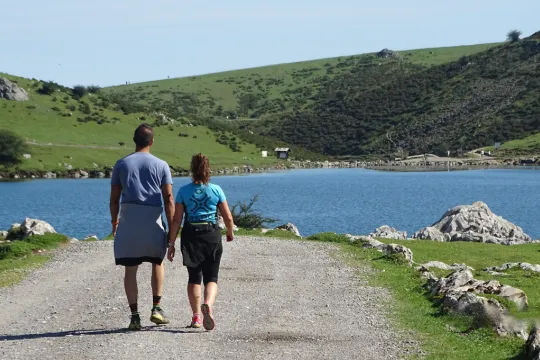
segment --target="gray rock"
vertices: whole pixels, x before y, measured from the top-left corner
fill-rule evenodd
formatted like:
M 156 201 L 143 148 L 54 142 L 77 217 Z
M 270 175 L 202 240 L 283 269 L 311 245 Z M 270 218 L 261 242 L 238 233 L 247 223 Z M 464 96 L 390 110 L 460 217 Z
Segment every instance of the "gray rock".
M 56 173 L 50 172 L 48 172 L 44 174 L 43 177 L 44 178 L 52 179 L 57 177 Z
M 523 262 L 521 263 L 506 263 L 502 265 L 484 268 L 483 270 L 488 272 L 493 271 L 505 271 L 517 267 L 523 269 L 521 270 L 536 272 L 540 272 L 540 265 L 538 264 L 533 265 L 528 263 Z
M 26 159 L 31 159 L 31 154 L 23 154 L 23 158 Z
M 439 261 L 430 261 L 430 262 L 423 264 L 416 268 L 418 269 L 421 267 L 427 268 L 425 269 L 435 268 L 443 270 L 454 270 L 468 269 L 472 271 L 474 271 L 475 270 L 471 267 L 470 267 L 465 264 L 455 264 L 449 265 Z
M 529 305 L 528 300 L 526 294 L 522 290 L 509 286 L 505 285 L 505 286 L 500 287 L 496 293 L 497 295 L 507 299 L 515 303 L 519 311 L 523 311 L 527 309 Z
M 384 252 L 388 255 L 392 255 L 397 254 L 403 256 L 405 259 L 409 264 L 411 266 L 413 262 L 413 255 L 412 251 L 408 248 L 403 246 L 404 245 L 392 244 L 387 244 L 383 249 Z
M 533 240 L 519 227 L 504 219 L 494 214 L 484 202 L 476 202 L 471 205 L 466 205 L 458 206 L 447 211 L 440 220 L 430 227 L 421 230 L 415 233 L 415 238 L 422 238 L 431 240 L 442 241 L 439 232 L 443 234 L 445 241 L 457 241 L 480 242 L 509 245 L 529 243 Z
M 296 235 L 296 236 L 301 237 L 301 233 L 300 235 L 298 228 L 295 225 L 291 223 L 287 223 L 276 227 L 275 229 L 278 230 L 283 230 L 291 232 Z
M 100 178 L 104 178 L 105 176 L 106 175 L 102 172 L 98 172 L 98 177 Z
M 5 238 L 7 237 L 8 231 L 0 231 L 0 238 Z
M 8 232 L 17 231 L 21 226 L 21 224 L 17 223 L 13 223 L 8 231 Z
M 526 342 L 526 347 L 525 351 L 528 359 L 533 360 L 540 360 L 540 328 L 536 325 L 531 331 Z
M 383 225 L 375 230 L 375 231 L 369 234 L 370 237 L 387 239 L 400 240 L 406 240 L 407 238 L 407 233 L 404 231 L 398 231 L 398 230 L 387 225 Z
M 90 235 L 92 236 L 88 236 L 83 240 L 86 241 L 97 241 L 100 239 L 95 235 Z
M 386 247 L 387 245 L 377 240 L 373 239 L 369 237 L 364 237 L 358 240 L 362 241 L 362 246 L 363 248 L 367 248 L 376 249 L 382 252 Z
M 23 238 L 26 238 L 30 236 L 37 235 L 43 235 L 47 233 L 56 233 L 55 229 L 48 223 L 44 221 L 36 219 L 26 218 L 20 226 Z
M 14 83 L 7 79 L 2 77 L 0 80 L 0 97 L 7 100 L 18 101 L 28 101 L 29 97 L 25 90 Z
M 379 58 L 399 58 L 400 56 L 398 52 L 385 48 L 377 53 L 376 56 Z
M 89 176 L 88 172 L 81 170 L 79 171 L 81 178 L 88 178 Z
M 434 227 L 427 227 L 423 229 L 416 232 L 413 236 L 414 239 L 429 240 L 437 241 L 442 242 L 446 241 L 445 238 L 444 234 Z

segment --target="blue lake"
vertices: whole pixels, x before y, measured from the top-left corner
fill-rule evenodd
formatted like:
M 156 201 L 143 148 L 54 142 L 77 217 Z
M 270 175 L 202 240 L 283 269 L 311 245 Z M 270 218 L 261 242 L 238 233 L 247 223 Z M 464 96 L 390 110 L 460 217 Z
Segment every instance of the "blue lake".
M 257 211 L 267 216 L 296 224 L 303 235 L 326 231 L 356 234 L 367 234 L 380 225 L 386 224 L 411 233 L 438 220 L 449 207 L 481 201 L 486 202 L 493 212 L 520 226 L 535 239 L 540 239 L 540 222 L 538 216 L 540 205 L 540 170 L 493 170 L 434 172 L 386 172 L 358 169 L 317 169 L 238 176 L 214 177 L 213 182 L 222 186 L 231 205 L 238 201 L 248 200 L 253 195 L 260 194 L 260 200 L 255 207 Z M 36 180 L 17 182 L 0 182 L 0 229 L 7 230 L 13 222 L 20 222 L 26 217 L 38 218 L 50 222 L 57 231 L 80 239 L 88 235 L 95 234 L 102 238 L 110 233 L 109 196 L 109 179 L 59 179 L 55 180 Z M 189 182 L 189 178 L 175 178 L 174 183 L 175 194 L 180 186 Z

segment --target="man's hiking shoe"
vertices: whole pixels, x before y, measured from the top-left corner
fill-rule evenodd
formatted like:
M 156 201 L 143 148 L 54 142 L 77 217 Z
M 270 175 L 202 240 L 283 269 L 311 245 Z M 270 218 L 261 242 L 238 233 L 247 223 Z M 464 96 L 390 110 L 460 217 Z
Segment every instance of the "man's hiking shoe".
M 201 309 L 203 316 L 203 325 L 205 329 L 209 331 L 214 329 L 215 328 L 215 324 L 210 306 L 207 304 L 203 304 L 202 306 L 201 304 Z
M 193 315 L 190 327 L 193 328 L 201 328 L 202 326 L 202 320 L 199 314 L 194 314 L 196 315 Z
M 138 330 L 142 330 L 142 328 L 140 316 L 139 314 L 134 314 L 132 315 L 131 316 L 131 320 L 128 329 L 131 330 L 135 331 Z
M 169 324 L 169 320 L 167 319 L 163 310 L 164 309 L 158 308 L 153 308 L 151 314 L 150 321 L 154 323 L 155 324 L 160 325 Z

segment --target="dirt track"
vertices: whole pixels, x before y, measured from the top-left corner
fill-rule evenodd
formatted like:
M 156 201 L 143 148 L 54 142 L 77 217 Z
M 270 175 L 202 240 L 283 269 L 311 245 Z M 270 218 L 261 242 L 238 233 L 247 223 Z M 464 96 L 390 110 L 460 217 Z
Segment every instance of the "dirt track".
M 250 238 L 240 238 L 225 246 L 220 282 L 220 291 L 215 308 L 217 330 L 209 332 L 184 328 L 191 319 L 185 291 L 187 273 L 178 260 L 171 264 L 167 261 L 166 279 L 163 305 L 172 323 L 165 327 L 155 327 L 148 321 L 151 304 L 149 265 L 142 266 L 139 273 L 139 309 L 143 316 L 144 331 L 126 333 L 129 312 L 123 291 L 122 268 L 114 266 L 112 242 L 80 242 L 58 252 L 54 260 L 15 287 L 0 289 L 0 359 L 189 359 L 200 357 L 210 359 L 393 359 L 403 358 L 403 347 L 385 318 L 380 299 L 389 299 L 386 290 L 367 286 L 360 278 L 367 275 L 365 268 L 359 276 L 335 257 L 336 248 L 331 245 L 308 242 Z

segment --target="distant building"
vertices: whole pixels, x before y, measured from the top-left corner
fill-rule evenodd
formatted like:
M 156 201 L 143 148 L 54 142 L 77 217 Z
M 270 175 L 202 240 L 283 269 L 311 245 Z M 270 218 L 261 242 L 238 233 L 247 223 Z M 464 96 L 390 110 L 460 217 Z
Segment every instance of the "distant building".
M 275 151 L 276 155 L 278 159 L 288 159 L 290 151 L 292 151 L 288 148 L 276 148 Z

